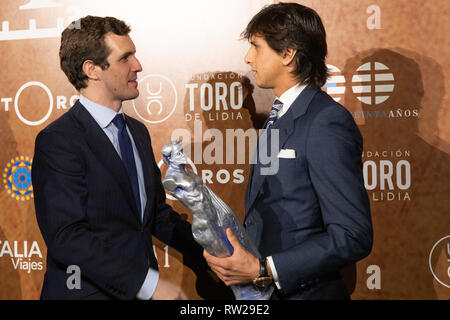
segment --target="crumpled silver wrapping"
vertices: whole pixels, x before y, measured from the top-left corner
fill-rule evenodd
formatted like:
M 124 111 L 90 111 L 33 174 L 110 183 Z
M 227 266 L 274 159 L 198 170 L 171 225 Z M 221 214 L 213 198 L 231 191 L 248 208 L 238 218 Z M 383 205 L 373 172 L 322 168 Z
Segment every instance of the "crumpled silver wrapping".
M 184 204 L 193 213 L 192 232 L 195 239 L 207 252 L 216 257 L 227 257 L 233 255 L 233 248 L 229 242 L 226 235 L 226 229 L 230 228 L 239 240 L 240 244 L 257 258 L 261 256 L 239 220 L 226 203 L 225 203 L 204 184 L 201 178 L 194 173 L 191 169 L 186 167 L 186 158 L 182 148 L 182 141 L 176 140 L 168 143 L 162 148 L 162 152 L 164 161 L 168 166 L 163 182 L 164 188 L 173 196 Z M 233 292 L 237 300 L 265 300 L 269 299 L 275 287 L 271 286 L 264 288 L 257 288 L 251 284 L 235 285 L 231 286 Z

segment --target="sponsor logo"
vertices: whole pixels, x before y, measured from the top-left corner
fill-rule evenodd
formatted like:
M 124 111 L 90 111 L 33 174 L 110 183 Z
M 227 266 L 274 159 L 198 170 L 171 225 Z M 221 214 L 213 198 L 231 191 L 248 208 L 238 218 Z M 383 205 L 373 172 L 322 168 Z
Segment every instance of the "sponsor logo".
M 171 117 L 175 111 L 177 106 L 178 96 L 175 85 L 170 79 L 163 75 L 157 74 L 150 74 L 139 80 L 138 88 L 141 94 L 138 98 L 133 100 L 132 103 L 134 109 L 138 116 L 145 122 L 154 124 L 163 122 Z
M 0 41 L 20 40 L 31 39 L 54 38 L 59 38 L 66 25 L 70 28 L 81 28 L 80 21 L 78 20 L 72 23 L 74 17 L 81 16 L 81 10 L 76 6 L 69 6 L 66 10 L 69 15 L 67 19 L 60 17 L 56 17 L 56 27 L 50 28 L 37 28 L 37 23 L 36 19 L 30 19 L 28 22 L 28 29 L 18 30 L 11 30 L 10 28 L 9 21 L 3 21 L 1 26 L 0 37 Z M 19 6 L 19 10 L 50 9 L 56 7 L 63 7 L 63 4 L 53 0 L 30 0 L 29 2 L 23 5 Z
M 3 175 L 3 182 L 8 194 L 13 198 L 20 201 L 25 201 L 33 198 L 33 189 L 31 179 L 31 172 L 32 158 L 24 156 L 19 156 L 9 162 L 4 170 Z
M 0 110 L 3 105 L 4 112 L 9 112 L 12 105 L 16 114 L 20 121 L 25 124 L 29 126 L 37 126 L 42 124 L 48 120 L 54 109 L 55 104 L 57 110 L 63 109 L 64 110 L 73 105 L 79 97 L 78 95 L 74 95 L 68 98 L 65 96 L 56 96 L 55 98 L 50 89 L 44 83 L 37 81 L 30 81 L 23 84 L 17 91 L 14 98 L 10 97 L 0 97 Z M 37 120 L 29 120 L 29 116 L 22 110 L 19 108 L 21 107 L 20 100 L 21 95 L 28 89 L 33 87 L 37 87 L 41 89 L 43 95 L 47 97 L 48 101 L 48 106 L 38 106 L 43 109 L 47 108 L 45 115 L 41 118 Z
M 369 105 L 380 104 L 386 101 L 394 91 L 394 76 L 388 67 L 382 63 L 378 62 L 367 62 L 359 67 L 357 70 L 357 74 L 353 75 L 352 82 L 352 90 L 357 95 L 357 99 L 364 103 Z
M 435 280 L 442 285 L 450 289 L 450 235 L 447 235 L 436 242 L 433 246 L 430 252 L 429 257 L 429 267 L 432 274 Z
M 327 66 L 329 70 L 330 76 L 327 80 L 326 84 L 323 87 L 324 91 L 325 91 L 337 102 L 338 102 L 343 98 L 345 91 L 345 77 L 342 75 L 341 70 L 334 66 L 329 64 L 327 64 Z
M 375 61 L 365 63 L 356 69 L 356 73 L 352 77 L 351 88 L 357 99 L 367 106 L 376 106 L 387 102 L 394 92 L 395 88 L 395 77 L 388 66 L 382 63 Z M 419 108 L 410 106 L 404 107 L 393 106 L 388 110 L 381 110 L 373 109 L 361 111 L 350 111 L 355 119 L 388 119 L 419 118 Z M 337 102 L 341 101 L 345 95 L 346 89 L 346 79 L 339 68 L 331 64 L 327 64 L 330 75 L 322 89 L 326 92 Z
M 363 160 L 363 172 L 365 187 L 368 192 L 370 198 L 374 201 L 402 201 L 411 200 L 411 196 L 409 192 L 411 185 L 411 165 L 409 160 L 410 154 L 409 150 L 403 151 L 399 150 L 395 151 L 365 151 L 362 156 Z
M 243 104 L 243 95 L 242 76 L 232 72 L 228 73 L 204 73 L 193 77 L 190 83 L 185 84 L 188 96 L 188 112 L 185 113 L 185 119 L 187 122 L 201 119 L 201 112 L 207 121 L 230 121 L 242 119 L 241 109 Z
M 35 259 L 42 259 L 42 254 L 37 241 L 33 241 L 29 247 L 28 241 L 13 241 L 12 245 L 9 241 L 0 241 L 0 258 L 8 256 L 11 260 L 12 265 L 15 270 L 22 270 L 31 273 L 31 271 L 39 270 L 43 270 L 43 261 L 32 261 Z

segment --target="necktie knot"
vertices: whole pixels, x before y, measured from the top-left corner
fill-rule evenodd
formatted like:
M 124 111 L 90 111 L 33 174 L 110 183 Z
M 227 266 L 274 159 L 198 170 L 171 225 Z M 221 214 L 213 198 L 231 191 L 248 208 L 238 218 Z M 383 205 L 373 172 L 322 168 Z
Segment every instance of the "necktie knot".
M 272 108 L 270 112 L 266 128 L 268 129 L 277 119 L 278 117 L 278 113 L 281 109 L 283 107 L 283 103 L 277 99 L 276 99 L 273 104 Z
M 123 114 L 119 113 L 114 117 L 112 121 L 114 125 L 118 128 L 120 133 L 122 133 L 125 127 L 125 122 Z

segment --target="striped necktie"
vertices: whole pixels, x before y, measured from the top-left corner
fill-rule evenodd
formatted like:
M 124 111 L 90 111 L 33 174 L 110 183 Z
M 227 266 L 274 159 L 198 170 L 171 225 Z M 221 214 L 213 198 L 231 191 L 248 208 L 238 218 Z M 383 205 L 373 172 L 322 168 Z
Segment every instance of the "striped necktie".
M 283 107 L 283 103 L 277 99 L 275 100 L 269 115 L 268 120 L 266 127 L 266 129 L 269 129 L 277 119 L 278 117 L 278 113 L 281 109 Z

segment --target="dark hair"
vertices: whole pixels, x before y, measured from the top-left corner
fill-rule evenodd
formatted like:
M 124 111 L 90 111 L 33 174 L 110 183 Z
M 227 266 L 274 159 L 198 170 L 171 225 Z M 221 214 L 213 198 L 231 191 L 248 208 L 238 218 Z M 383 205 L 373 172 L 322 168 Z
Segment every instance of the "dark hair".
M 125 22 L 112 17 L 103 17 L 87 16 L 71 23 L 62 33 L 60 50 L 59 52 L 61 68 L 77 90 L 87 87 L 87 76 L 82 69 L 83 63 L 87 60 L 91 60 L 103 69 L 107 69 L 109 66 L 107 59 L 110 53 L 110 49 L 106 44 L 104 40 L 105 34 L 112 32 L 118 35 L 128 35 L 131 29 Z
M 242 33 L 242 38 L 249 40 L 253 35 L 262 36 L 273 50 L 280 54 L 286 48 L 297 50 L 294 59 L 296 65 L 293 74 L 298 77 L 301 83 L 322 87 L 326 82 L 328 75 L 328 70 L 325 63 L 325 59 L 327 54 L 326 33 L 320 17 L 313 9 L 294 3 L 279 3 L 264 7 L 261 11 L 254 16 Z

